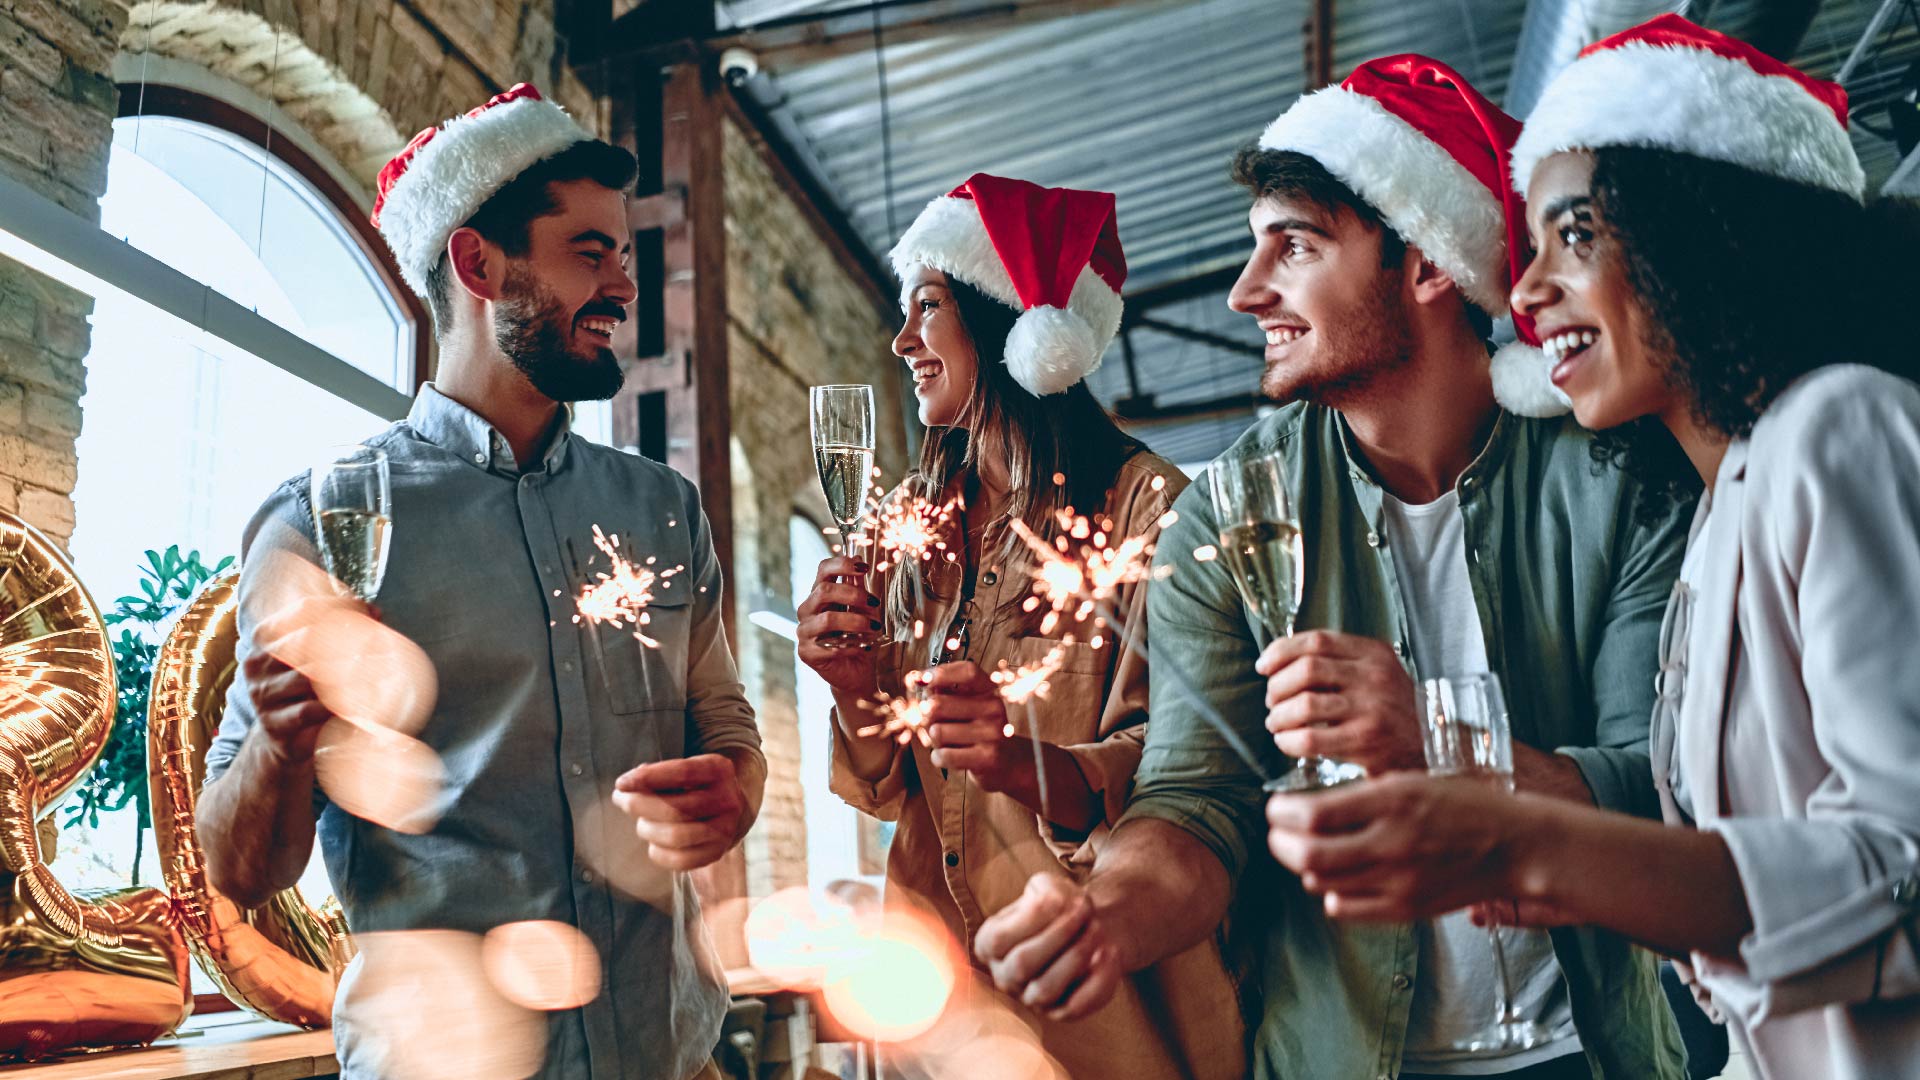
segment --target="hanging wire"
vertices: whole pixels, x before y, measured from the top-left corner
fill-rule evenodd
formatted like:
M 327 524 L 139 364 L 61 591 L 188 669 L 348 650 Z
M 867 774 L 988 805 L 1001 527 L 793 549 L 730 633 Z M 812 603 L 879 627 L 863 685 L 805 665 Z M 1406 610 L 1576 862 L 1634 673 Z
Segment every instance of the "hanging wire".
M 271 149 L 274 135 L 273 112 L 277 108 L 276 89 L 282 35 L 280 29 L 269 25 L 274 37 L 274 51 L 268 79 L 265 112 L 266 133 L 261 158 L 262 173 L 254 255 L 263 260 L 264 224 L 270 172 Z
M 150 1 L 147 5 L 147 17 L 144 27 L 144 42 L 134 125 L 134 133 L 132 150 L 134 154 L 138 154 L 141 131 L 143 127 L 144 103 L 148 79 L 148 69 L 152 53 L 151 35 L 157 4 Z
M 872 30 L 876 63 L 880 111 L 883 185 L 888 239 L 891 243 L 899 237 L 895 213 L 891 155 L 890 114 L 881 16 L 879 6 L 871 7 Z

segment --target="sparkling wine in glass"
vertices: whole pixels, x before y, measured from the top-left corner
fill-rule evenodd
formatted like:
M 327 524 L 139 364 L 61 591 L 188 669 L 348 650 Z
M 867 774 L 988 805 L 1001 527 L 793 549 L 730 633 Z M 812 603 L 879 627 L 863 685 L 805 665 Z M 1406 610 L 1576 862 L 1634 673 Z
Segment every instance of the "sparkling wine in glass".
M 866 384 L 814 386 L 810 393 L 810 422 L 815 461 L 830 514 L 837 523 L 846 554 L 856 554 L 863 539 L 861 526 L 874 458 L 874 409 L 872 387 Z
M 1291 636 L 1303 593 L 1304 555 L 1299 525 L 1285 481 L 1285 460 L 1278 449 L 1233 453 L 1214 462 L 1208 471 L 1212 503 L 1218 528 L 1218 552 L 1254 617 L 1262 647 L 1274 636 Z M 1308 757 L 1297 760 L 1289 771 L 1266 785 L 1268 791 L 1295 792 L 1319 790 L 1362 778 L 1366 773 L 1358 766 L 1322 757 Z
M 1481 779 L 1510 794 L 1514 791 L 1512 743 L 1509 718 L 1498 677 L 1490 672 L 1424 680 L 1422 687 L 1424 719 L 1423 738 L 1429 772 L 1433 775 Z M 1549 1043 L 1553 1035 L 1542 1024 L 1520 1017 L 1514 1000 L 1512 974 L 1508 968 L 1500 927 L 1496 921 L 1487 926 L 1496 972 L 1496 1017 L 1486 1028 L 1456 1043 L 1456 1049 L 1478 1052 L 1524 1049 Z
M 391 502 L 388 461 L 384 451 L 368 446 L 352 446 L 339 449 L 311 471 L 311 501 L 320 551 L 327 570 L 340 590 L 371 604 L 381 586 L 388 558 L 391 527 Z

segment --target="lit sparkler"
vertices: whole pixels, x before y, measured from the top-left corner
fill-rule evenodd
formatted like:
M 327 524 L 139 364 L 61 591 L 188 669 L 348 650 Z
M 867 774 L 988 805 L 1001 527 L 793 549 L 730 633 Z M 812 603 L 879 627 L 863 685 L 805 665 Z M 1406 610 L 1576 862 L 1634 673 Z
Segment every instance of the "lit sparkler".
M 1003 667 L 990 675 L 1005 702 L 1024 706 L 1027 716 L 1027 729 L 1033 755 L 1036 783 L 1042 817 L 1051 820 L 1049 788 L 1034 702 L 1035 698 L 1045 698 L 1050 689 L 1050 677 L 1063 666 L 1070 638 L 1054 645 L 1040 660 L 1014 668 Z M 1014 735 L 1013 725 L 1009 721 L 1002 733 L 1008 738 Z
M 940 559 L 950 562 L 957 561 L 957 553 L 949 550 L 946 535 L 954 514 L 965 507 L 959 495 L 941 504 L 903 490 L 891 497 L 877 501 L 862 526 L 872 530 L 875 545 L 882 554 L 874 570 L 884 572 L 890 565 L 903 565 L 915 559 L 930 562 Z
M 1107 542 L 1116 529 L 1110 518 L 1095 522 L 1066 508 L 1055 515 L 1062 533 L 1049 545 L 1018 520 L 1011 522 L 1012 528 L 1034 554 L 1033 593 L 1022 605 L 1030 613 L 1046 605 L 1049 609 L 1039 629 L 1046 636 L 1067 614 L 1077 623 L 1095 615 L 1095 626 L 1110 626 L 1118 635 L 1124 648 L 1146 661 L 1147 651 L 1137 632 L 1116 615 L 1113 604 L 1123 586 L 1169 576 L 1172 566 L 1152 567 L 1154 544 L 1143 536 L 1126 537 L 1117 545 Z M 1159 665 L 1152 677 L 1169 681 L 1263 783 L 1271 779 L 1263 764 L 1208 700 L 1197 692 L 1176 665 Z M 1154 523 L 1163 530 L 1178 520 L 1177 512 L 1168 510 Z M 1074 555 L 1074 540 L 1080 541 L 1078 555 Z M 1208 561 L 1196 550 L 1196 561 Z
M 664 588 L 671 578 L 686 568 L 678 565 L 664 570 L 656 569 L 657 557 L 648 556 L 638 565 L 621 554 L 618 534 L 610 536 L 594 524 L 593 533 L 595 546 L 610 559 L 612 573 L 597 572 L 596 580 L 585 585 L 576 599 L 575 624 L 585 622 L 594 627 L 604 624 L 615 626 L 629 625 L 633 627 L 633 636 L 646 647 L 657 648 L 660 642 L 644 633 L 651 617 L 648 607 L 653 600 L 655 587 Z
M 916 736 L 924 746 L 932 747 L 929 731 L 931 703 L 919 689 L 924 683 L 928 673 L 920 671 L 908 671 L 904 677 L 908 692 L 905 696 L 882 695 L 876 701 L 862 701 L 860 705 L 884 714 L 882 722 L 857 729 L 856 734 L 865 737 L 882 736 L 892 738 L 903 746 Z

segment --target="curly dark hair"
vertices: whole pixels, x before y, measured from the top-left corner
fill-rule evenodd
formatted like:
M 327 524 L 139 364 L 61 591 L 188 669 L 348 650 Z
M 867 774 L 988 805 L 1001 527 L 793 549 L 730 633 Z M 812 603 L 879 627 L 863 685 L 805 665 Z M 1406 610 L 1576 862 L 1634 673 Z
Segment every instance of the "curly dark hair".
M 1920 203 L 1886 198 L 1864 206 L 1845 194 L 1760 173 L 1745 167 L 1662 149 L 1613 147 L 1596 150 L 1592 189 L 1601 227 L 1614 234 L 1630 287 L 1658 338 L 1649 342 L 1670 383 L 1689 396 L 1696 418 L 1730 437 L 1744 437 L 1775 398 L 1800 375 L 1832 363 L 1862 363 L 1912 378 L 1918 365 L 1907 325 L 1894 314 L 1909 308 L 1920 282 L 1912 263 L 1920 245 Z M 1700 488 L 1699 477 L 1665 428 L 1650 417 L 1599 434 L 1595 459 L 1620 465 L 1643 482 L 1643 499 L 1653 504 Z

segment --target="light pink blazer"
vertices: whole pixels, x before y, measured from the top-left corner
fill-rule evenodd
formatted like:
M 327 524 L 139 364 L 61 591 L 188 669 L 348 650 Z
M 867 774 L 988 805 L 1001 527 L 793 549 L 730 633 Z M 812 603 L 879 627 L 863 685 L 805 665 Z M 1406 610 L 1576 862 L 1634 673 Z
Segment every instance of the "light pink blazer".
M 1748 1045 L 1759 1073 L 1770 1080 L 1920 1077 L 1920 660 L 1920 388 L 1872 368 L 1834 365 L 1804 377 L 1776 399 L 1747 438 L 1732 443 L 1696 519 L 1689 564 L 1695 564 L 1677 712 L 1657 707 L 1652 736 L 1656 777 L 1667 817 L 1721 834 L 1732 852 L 1755 922 L 1733 965 L 1694 957 L 1699 980 Z

